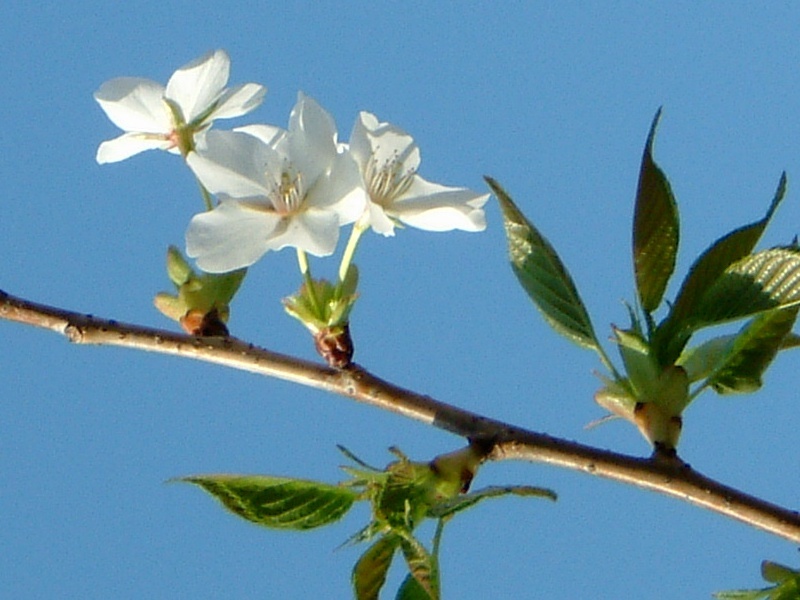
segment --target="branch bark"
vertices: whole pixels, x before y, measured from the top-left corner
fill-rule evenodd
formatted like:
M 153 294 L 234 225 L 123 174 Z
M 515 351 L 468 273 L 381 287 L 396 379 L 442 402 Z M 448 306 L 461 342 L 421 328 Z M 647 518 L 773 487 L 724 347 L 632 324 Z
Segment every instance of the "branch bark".
M 452 406 L 385 381 L 356 365 L 340 370 L 267 350 L 231 337 L 194 337 L 172 332 L 109 320 L 28 301 L 0 291 L 0 318 L 50 330 L 66 336 L 72 343 L 119 346 L 195 359 L 285 380 L 337 394 L 402 415 L 482 443 L 487 448 L 486 460 L 522 460 L 550 464 L 633 485 L 675 497 L 745 523 L 796 543 L 800 543 L 800 513 L 781 507 L 722 484 L 699 473 L 678 459 L 634 457 L 592 447 L 521 428 Z

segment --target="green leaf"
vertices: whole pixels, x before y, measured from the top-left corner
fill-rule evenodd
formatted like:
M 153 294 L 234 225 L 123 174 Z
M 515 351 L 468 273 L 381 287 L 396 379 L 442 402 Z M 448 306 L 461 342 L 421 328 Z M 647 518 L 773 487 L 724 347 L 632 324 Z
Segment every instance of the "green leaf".
M 283 299 L 284 309 L 289 315 L 297 319 L 314 334 L 331 329 L 345 327 L 348 323 L 350 313 L 358 297 L 355 291 L 358 281 L 358 271 L 355 265 L 351 264 L 344 281 L 335 285 L 324 279 L 312 280 L 303 284 L 297 293 Z
M 170 245 L 168 249 L 167 258 L 167 268 L 168 276 L 175 286 L 179 287 L 188 281 L 190 277 L 194 275 L 194 273 L 190 266 L 180 251 L 176 246 Z
M 760 220 L 730 232 L 713 243 L 692 265 L 687 276 L 682 284 L 669 318 L 680 320 L 692 313 L 703 292 L 724 273 L 728 267 L 752 252 L 785 195 L 787 181 L 785 173 L 783 173 L 772 201 L 765 216 Z
M 623 330 L 615 327 L 613 330 L 620 354 L 624 364 L 626 373 L 635 395 L 641 400 L 652 401 L 661 370 L 653 358 L 649 344 L 645 341 L 639 333 L 634 330 Z
M 428 596 L 432 600 L 439 600 L 438 579 L 433 558 L 419 541 L 410 534 L 406 534 L 401 541 L 401 545 L 402 551 L 411 575 Z
M 726 269 L 752 252 L 784 197 L 787 181 L 783 172 L 774 196 L 765 216 L 760 220 L 732 231 L 717 240 L 695 260 L 681 286 L 673 306 L 667 318 L 659 328 L 655 339 L 662 339 L 664 347 L 671 346 L 664 357 L 662 364 L 670 363 L 680 352 L 688 337 L 688 332 L 683 330 L 687 319 L 695 310 L 704 292 L 724 273 Z
M 769 598 L 770 594 L 770 589 L 763 589 L 761 590 L 733 590 L 713 593 L 713 597 L 719 600 L 763 600 Z
M 594 398 L 595 402 L 602 407 L 610 412 L 613 416 L 609 415 L 590 425 L 586 428 L 605 422 L 607 419 L 622 418 L 634 422 L 635 411 L 638 400 L 634 394 L 631 382 L 627 379 L 612 380 L 600 375 L 599 376 L 605 385 L 595 393 Z
M 198 485 L 221 502 L 228 510 L 247 520 L 270 528 L 304 530 L 318 527 L 338 521 L 350 508 L 359 495 L 349 488 L 318 482 L 270 476 L 217 474 L 186 477 L 177 480 Z
M 771 587 L 758 590 L 734 590 L 715 593 L 714 597 L 723 600 L 797 600 L 800 596 L 800 572 L 771 561 L 763 561 L 761 566 L 762 576 L 765 580 L 776 585 Z
M 395 600 L 431 600 L 431 596 L 427 592 L 413 576 L 409 573 L 398 590 Z
M 352 583 L 357 600 L 377 600 L 381 589 L 384 584 L 395 552 L 400 543 L 400 537 L 390 533 L 379 538 L 361 557 L 355 565 L 352 575 Z
M 633 256 L 636 284 L 642 308 L 648 312 L 653 312 L 660 304 L 670 277 L 674 271 L 679 239 L 679 219 L 677 206 L 668 181 L 665 175 L 655 162 L 652 155 L 655 133 L 661 113 L 660 108 L 654 117 L 646 143 L 641 165 L 634 215 L 633 232 Z
M 691 383 L 710 377 L 717 371 L 726 360 L 730 353 L 737 335 L 733 334 L 712 338 L 697 346 L 686 348 L 675 363 L 684 368 L 687 374 L 687 379 Z
M 781 583 L 791 578 L 800 576 L 800 572 L 784 565 L 770 561 L 764 560 L 761 566 L 761 571 L 763 579 L 772 583 Z
M 439 503 L 430 510 L 429 515 L 435 518 L 443 518 L 451 516 L 458 512 L 465 510 L 486 499 L 510 495 L 525 497 L 538 497 L 557 501 L 557 494 L 549 489 L 530 486 L 490 486 L 467 494 L 460 495 L 447 501 Z
M 500 185 L 493 179 L 486 177 L 486 181 L 498 199 L 503 215 L 510 261 L 514 272 L 523 288 L 539 309 L 546 320 L 556 331 L 582 346 L 596 350 L 600 348 L 589 316 L 572 279 L 553 247 L 525 217 Z
M 694 312 L 686 318 L 692 329 L 739 319 L 765 311 L 780 308 L 787 308 L 800 303 L 800 253 L 793 249 L 775 248 L 747 256 L 728 267 L 703 295 L 698 303 Z
M 735 338 L 725 359 L 709 379 L 709 383 L 719 394 L 751 393 L 762 387 L 762 376 L 781 348 L 784 339 L 793 327 L 798 315 L 798 307 L 781 310 L 771 311 L 760 314 L 747 324 Z
M 217 302 L 223 304 L 228 304 L 232 300 L 242 283 L 248 270 L 245 268 L 218 275 L 210 274 L 206 274 L 204 277 L 215 280 L 215 289 Z
M 794 333 L 789 333 L 784 339 L 781 345 L 780 350 L 785 350 L 800 347 L 800 336 Z
M 772 591 L 771 600 L 798 600 L 800 597 L 800 582 L 796 579 L 785 582 Z
M 187 312 L 187 306 L 181 299 L 173 295 L 162 292 L 156 295 L 154 299 L 154 305 L 162 314 L 175 321 L 179 321 Z
M 800 583 L 796 577 L 785 581 L 776 586 L 755 590 L 735 590 L 713 593 L 714 598 L 721 600 L 797 600 L 800 596 Z

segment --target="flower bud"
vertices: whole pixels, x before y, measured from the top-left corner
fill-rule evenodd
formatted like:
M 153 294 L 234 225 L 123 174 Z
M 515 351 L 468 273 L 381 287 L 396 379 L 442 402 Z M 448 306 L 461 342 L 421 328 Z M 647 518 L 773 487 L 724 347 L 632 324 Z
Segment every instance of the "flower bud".
M 315 347 L 317 351 L 329 365 L 334 368 L 345 368 L 351 364 L 354 351 L 354 347 L 352 339 L 350 335 L 349 324 L 341 326 L 327 327 L 322 329 L 314 334 Z
M 190 266 L 176 247 L 170 246 L 167 255 L 167 272 L 176 289 L 176 294 L 158 293 L 154 300 L 155 307 L 170 319 L 179 322 L 184 331 L 191 335 L 208 336 L 229 336 L 226 324 L 230 313 L 229 306 L 246 273 L 245 269 L 222 274 L 196 273 Z

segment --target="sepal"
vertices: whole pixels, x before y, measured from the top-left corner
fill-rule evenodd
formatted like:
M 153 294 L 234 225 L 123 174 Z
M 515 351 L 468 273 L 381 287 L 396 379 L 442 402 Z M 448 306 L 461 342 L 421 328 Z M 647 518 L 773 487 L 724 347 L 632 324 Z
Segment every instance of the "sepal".
M 317 352 L 334 368 L 344 368 L 351 364 L 354 351 L 354 347 L 349 328 L 349 316 L 358 297 L 357 291 L 358 273 L 356 266 L 351 264 L 344 279 L 335 285 L 324 279 L 310 279 L 302 285 L 297 293 L 282 300 L 287 313 L 301 322 L 312 334 Z

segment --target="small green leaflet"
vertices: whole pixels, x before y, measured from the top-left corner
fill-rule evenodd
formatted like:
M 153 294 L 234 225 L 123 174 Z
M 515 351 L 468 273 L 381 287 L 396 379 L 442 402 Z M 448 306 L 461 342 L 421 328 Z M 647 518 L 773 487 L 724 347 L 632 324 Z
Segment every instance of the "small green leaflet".
M 395 600 L 431 600 L 431 596 L 410 573 L 406 577 L 401 585 L 395 598 Z
M 709 379 L 710 386 L 719 394 L 750 393 L 759 389 L 762 384 L 762 376 L 782 347 L 784 339 L 793 327 L 798 315 L 798 307 L 762 313 L 749 322 L 734 339 L 730 350 L 722 364 Z
M 731 354 L 737 334 L 733 334 L 716 337 L 708 340 L 699 345 L 687 348 L 682 353 L 675 364 L 685 369 L 690 383 L 711 377 L 721 369 Z
M 764 560 L 762 562 L 761 569 L 762 577 L 767 581 L 773 583 L 782 583 L 790 580 L 794 578 L 797 581 L 800 576 L 800 571 L 792 569 L 784 565 L 770 561 Z
M 776 584 L 768 588 L 748 590 L 733 590 L 715 593 L 713 596 L 719 600 L 797 600 L 800 596 L 800 572 L 780 564 L 769 561 L 763 561 L 761 566 L 762 576 L 767 582 Z
M 438 504 L 431 508 L 429 515 L 436 518 L 446 518 L 471 507 L 483 500 L 509 495 L 524 497 L 539 497 L 557 501 L 557 494 L 549 489 L 530 486 L 490 486 L 473 492 L 457 496 L 447 501 Z
M 760 590 L 735 590 L 719 592 L 713 594 L 713 597 L 719 600 L 768 600 L 772 597 L 769 589 L 762 589 Z
M 352 582 L 355 594 L 356 600 L 377 600 L 384 583 L 395 552 L 400 543 L 400 537 L 392 533 L 388 533 L 377 540 L 361 557 L 356 564 L 352 574 Z
M 439 592 L 438 578 L 435 565 L 435 560 L 422 544 L 410 534 L 402 538 L 401 545 L 402 552 L 408 566 L 410 575 L 414 578 L 419 586 L 428 596 L 432 600 L 439 600 L 440 597 Z
M 396 550 L 400 547 L 409 569 L 409 575 L 398 590 L 397 598 L 404 600 L 438 600 L 438 577 L 436 573 L 435 558 L 431 556 L 422 544 L 407 531 L 397 530 L 385 534 L 364 553 L 353 570 L 352 579 L 356 600 L 377 600 L 384 583 Z
M 676 363 L 685 369 L 692 383 L 706 378 L 706 385 L 710 385 L 718 394 L 752 393 L 761 387 L 763 374 L 780 351 L 795 347 L 795 336 L 790 332 L 798 316 L 798 307 L 763 312 L 748 322 L 737 334 L 720 336 L 709 340 L 698 346 L 686 349 Z
M 500 185 L 490 177 L 485 177 L 486 181 L 498 199 L 503 215 L 510 259 L 515 274 L 526 292 L 542 313 L 548 323 L 558 332 L 581 346 L 596 350 L 600 348 L 589 316 L 572 279 L 553 247 L 525 217 Z
M 247 520 L 270 528 L 304 530 L 315 528 L 338 521 L 350 508 L 359 495 L 349 488 L 318 482 L 287 478 L 251 475 L 246 476 L 219 474 L 185 477 L 177 480 L 197 485 L 219 500 L 228 510 Z
M 781 345 L 780 350 L 785 350 L 800 347 L 800 336 L 792 332 L 791 332 L 784 337 Z
M 636 283 L 642 308 L 649 313 L 654 311 L 661 302 L 668 282 L 674 270 L 679 240 L 679 222 L 678 209 L 669 183 L 665 175 L 655 162 L 652 155 L 654 139 L 661 112 L 660 107 L 653 120 L 643 154 L 637 191 L 633 227 L 633 257 Z

